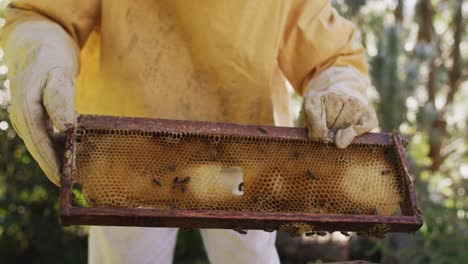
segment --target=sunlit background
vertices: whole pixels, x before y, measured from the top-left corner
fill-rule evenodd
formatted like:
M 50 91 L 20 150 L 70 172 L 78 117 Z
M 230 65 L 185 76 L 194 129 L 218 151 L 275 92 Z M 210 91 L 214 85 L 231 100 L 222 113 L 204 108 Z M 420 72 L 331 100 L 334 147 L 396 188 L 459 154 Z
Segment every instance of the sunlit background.
M 361 31 L 361 40 L 367 50 L 374 87 L 368 91 L 379 114 L 380 131 L 400 130 L 411 142 L 408 147 L 419 203 L 423 211 L 425 224 L 417 234 L 393 234 L 380 241 L 353 235 L 350 239 L 337 233 L 320 238 L 290 238 L 284 234 L 279 234 L 277 245 L 283 263 L 310 263 L 356 259 L 387 263 L 468 263 L 468 199 L 466 195 L 468 184 L 468 43 L 467 39 L 468 1 L 456 0 L 387 0 L 383 1 L 361 0 L 332 1 L 338 11 L 358 25 Z M 85 263 L 87 247 L 86 239 L 87 229 L 83 227 L 62 228 L 58 219 L 58 189 L 50 183 L 37 166 L 12 128 L 8 118 L 9 82 L 6 78 L 8 68 L 3 64 L 4 54 L 0 48 L 0 262 L 57 263 Z M 175 261 L 179 263 L 208 263 L 198 231 L 180 231 Z M 300 98 L 291 91 L 292 116 L 296 117 L 300 106 Z M 0 0 L 0 27 L 4 25 L 3 12 L 9 0 Z

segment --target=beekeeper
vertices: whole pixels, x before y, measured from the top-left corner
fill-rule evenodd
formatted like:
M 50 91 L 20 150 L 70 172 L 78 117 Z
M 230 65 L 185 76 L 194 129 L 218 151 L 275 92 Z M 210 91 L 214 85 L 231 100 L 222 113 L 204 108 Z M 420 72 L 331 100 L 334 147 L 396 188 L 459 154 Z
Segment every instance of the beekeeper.
M 59 159 L 53 149 L 46 125 L 49 117 L 57 129 L 62 131 L 74 126 L 77 117 L 75 113 L 209 121 L 267 125 L 290 125 L 288 114 L 288 97 L 284 82 L 285 77 L 304 98 L 302 109 L 303 118 L 311 138 L 324 139 L 331 128 L 338 131 L 333 139 L 340 148 L 346 147 L 354 137 L 369 131 L 377 126 L 376 114 L 366 99 L 365 91 L 369 84 L 365 52 L 356 39 L 356 28 L 348 21 L 338 15 L 327 0 L 272 0 L 268 1 L 224 0 L 187 1 L 181 0 L 153 1 L 107 0 L 18 0 L 11 3 L 6 12 L 6 23 L 2 35 L 11 84 L 11 122 L 49 179 L 59 186 Z M 89 239 L 89 263 L 171 263 L 178 229 L 158 228 L 91 227 Z M 244 236 L 229 230 L 201 230 L 202 236 L 210 261 L 214 263 L 278 263 L 279 259 L 274 245 L 276 234 L 259 231 L 250 231 Z

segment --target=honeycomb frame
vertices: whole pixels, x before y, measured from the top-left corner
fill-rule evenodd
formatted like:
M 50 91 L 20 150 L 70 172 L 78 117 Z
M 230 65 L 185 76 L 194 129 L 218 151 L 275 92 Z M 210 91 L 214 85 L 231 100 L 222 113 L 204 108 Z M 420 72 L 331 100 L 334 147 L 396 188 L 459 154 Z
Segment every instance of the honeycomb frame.
M 347 150 L 338 150 L 332 143 L 309 141 L 305 128 L 294 128 L 173 120 L 102 116 L 80 115 L 77 127 L 68 131 L 62 177 L 60 218 L 63 224 L 172 227 L 189 228 L 219 228 L 239 230 L 255 229 L 268 231 L 281 230 L 289 226 L 301 226 L 300 230 L 327 231 L 354 231 L 373 235 L 379 226 L 386 226 L 380 234 L 390 232 L 414 232 L 422 226 L 422 214 L 416 203 L 414 188 L 409 170 L 404 142 L 397 133 L 369 133 L 356 138 Z M 268 176 L 244 178 L 246 191 L 242 197 L 231 197 L 215 206 L 217 197 L 224 197 L 222 193 L 208 203 L 195 202 L 193 194 L 186 194 L 185 187 L 189 190 L 197 181 L 196 173 L 189 177 L 186 171 L 177 177 L 165 177 L 180 168 L 179 164 L 167 165 L 162 157 L 160 164 L 169 170 L 160 175 L 155 164 L 136 168 L 137 174 L 129 175 L 137 180 L 125 184 L 133 184 L 141 178 L 145 180 L 136 192 L 116 198 L 109 186 L 110 177 L 91 176 L 93 171 L 88 164 L 112 164 L 114 170 L 126 169 L 109 159 L 109 152 L 123 157 L 141 155 L 137 146 L 161 144 L 168 155 L 166 160 L 181 159 L 180 149 L 187 149 L 186 145 L 178 148 L 180 141 L 187 141 L 190 149 L 204 150 L 205 146 L 228 146 L 220 150 L 239 149 L 235 154 L 229 155 L 207 149 L 208 158 L 224 154 L 230 157 L 219 162 L 233 166 L 240 164 L 246 175 L 261 174 L 258 170 L 253 174 L 252 170 L 262 165 L 270 170 Z M 305 199 L 303 193 L 314 187 L 301 177 L 299 183 L 287 183 L 288 179 L 297 177 L 297 168 L 309 164 L 328 164 L 328 156 L 335 155 L 339 169 L 350 161 L 368 164 L 354 154 L 353 149 L 368 152 L 363 159 L 376 159 L 380 165 L 387 156 L 392 155 L 385 163 L 389 170 L 376 167 L 381 175 L 394 173 L 377 179 L 393 178 L 392 183 L 399 196 L 397 202 L 399 214 L 390 214 L 386 206 L 376 207 L 377 202 L 354 203 L 351 208 L 340 206 L 349 200 L 357 201 L 363 197 L 355 190 L 369 184 L 358 177 L 346 182 L 341 189 L 330 197 L 322 193 L 330 192 L 326 186 L 339 186 L 319 181 L 332 177 L 319 169 L 312 171 L 306 169 L 301 175 L 318 184 L 313 198 Z M 279 179 L 276 175 L 284 172 L 280 169 L 275 169 L 271 167 L 273 157 L 266 156 L 247 164 L 237 160 L 236 156 L 257 157 L 249 154 L 259 149 L 270 154 L 278 152 L 284 164 L 290 164 L 291 173 Z M 293 189 L 303 185 L 302 191 L 290 190 L 287 199 L 276 193 L 277 200 L 269 200 L 263 197 L 273 197 L 270 190 L 279 184 Z M 83 185 L 86 206 L 76 206 L 74 187 Z M 163 185 L 165 189 L 164 203 L 146 198 L 154 194 Z M 274 185 L 254 184 L 256 179 L 275 179 Z M 383 198 L 378 194 L 389 190 L 379 190 L 363 194 L 374 195 L 377 200 Z M 108 140 L 108 135 L 112 135 L 110 149 L 98 147 Z M 323 152 L 311 157 L 310 148 L 315 151 L 324 148 Z M 138 149 L 126 152 L 129 144 Z M 352 196 L 342 198 L 345 192 L 350 192 Z M 126 192 L 122 187 L 116 189 L 120 192 Z M 353 174 L 365 173 L 361 169 Z M 197 157 L 203 157 L 199 152 L 195 152 Z M 284 160 L 286 154 L 292 160 Z M 172 148 L 180 152 L 169 152 Z M 218 191 L 212 187 L 210 193 Z M 197 193 L 207 194 L 197 189 Z M 117 142 L 130 142 L 125 145 Z M 216 183 L 208 182 L 209 187 Z M 374 181 L 374 187 L 380 183 Z M 218 168 L 210 165 L 209 169 Z M 307 208 L 307 203 L 314 204 Z M 153 174 L 162 176 L 155 178 Z M 257 147 L 252 151 L 252 145 Z M 103 157 L 100 163 L 98 157 Z M 190 197 L 185 200 L 180 197 Z

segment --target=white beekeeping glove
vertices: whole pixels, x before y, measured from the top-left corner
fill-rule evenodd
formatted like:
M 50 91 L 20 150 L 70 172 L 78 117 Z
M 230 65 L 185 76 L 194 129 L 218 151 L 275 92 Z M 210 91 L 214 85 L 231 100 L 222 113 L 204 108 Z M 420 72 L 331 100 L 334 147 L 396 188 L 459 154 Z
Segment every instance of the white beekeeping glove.
M 9 69 L 9 74 L 11 90 L 11 102 L 10 115 L 13 126 L 17 132 L 24 141 L 27 148 L 49 179 L 57 185 L 60 185 L 60 162 L 61 158 L 56 155 L 47 125 L 49 118 L 57 129 L 63 131 L 74 126 L 76 119 L 74 109 L 74 79 L 78 70 L 78 48 L 75 43 L 65 31 L 57 24 L 45 21 L 30 21 L 19 24 L 11 31 L 5 45 L 6 63 Z
M 351 67 L 332 67 L 322 72 L 317 78 L 312 80 L 308 83 L 304 97 L 299 123 L 306 126 L 308 129 L 309 138 L 316 139 L 329 139 L 329 131 L 335 131 L 336 135 L 332 139 L 340 149 L 348 146 L 356 136 L 366 133 L 378 126 L 378 120 L 374 109 L 369 104 L 365 94 L 365 90 L 370 84 L 368 78 Z

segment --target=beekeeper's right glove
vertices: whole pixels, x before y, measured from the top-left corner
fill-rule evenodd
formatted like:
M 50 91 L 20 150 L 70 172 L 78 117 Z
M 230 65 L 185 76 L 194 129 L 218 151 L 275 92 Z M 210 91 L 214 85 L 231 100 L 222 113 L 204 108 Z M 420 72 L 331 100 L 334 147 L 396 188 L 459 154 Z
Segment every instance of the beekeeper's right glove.
M 368 77 L 362 74 L 352 67 L 332 67 L 321 72 L 319 76 L 308 83 L 303 102 L 299 125 L 305 124 L 308 129 L 308 134 L 311 139 L 330 140 L 329 136 L 329 132 L 333 130 L 337 131 L 331 140 L 336 143 L 337 147 L 344 148 L 350 144 L 355 137 L 368 132 L 378 126 L 378 121 L 376 113 L 368 101 L 365 94 L 365 90 L 370 84 Z
M 45 21 L 31 21 L 22 23 L 15 27 L 4 44 L 7 65 L 9 69 L 9 74 L 11 90 L 11 101 L 10 116 L 13 127 L 24 141 L 26 147 L 50 180 L 57 185 L 60 185 L 60 166 L 63 153 L 56 153 L 54 147 L 48 127 L 49 118 L 58 130 L 63 131 L 74 126 L 76 122 L 74 107 L 74 79 L 78 70 L 78 48 L 75 43 L 70 37 L 59 25 Z

